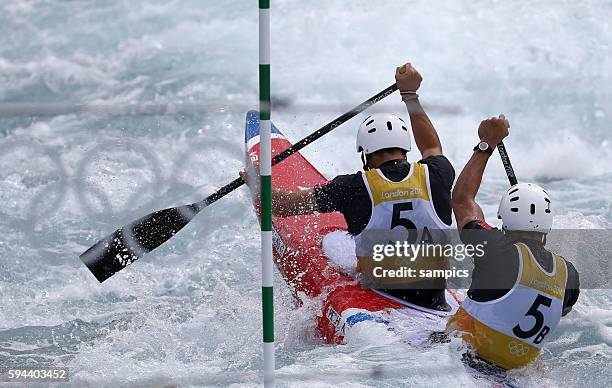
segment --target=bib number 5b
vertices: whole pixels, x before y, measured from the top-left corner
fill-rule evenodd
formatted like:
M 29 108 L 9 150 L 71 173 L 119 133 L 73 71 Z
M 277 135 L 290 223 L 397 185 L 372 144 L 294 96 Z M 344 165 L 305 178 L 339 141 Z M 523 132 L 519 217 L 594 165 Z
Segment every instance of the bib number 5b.
M 513 329 L 513 333 L 519 338 L 524 339 L 530 338 L 537 334 L 536 338 L 533 341 L 534 344 L 540 344 L 551 329 L 549 327 L 544 325 L 545 318 L 543 313 L 539 310 L 541 305 L 542 306 L 550 307 L 552 303 L 552 299 L 540 294 L 536 298 L 534 302 L 525 315 L 526 316 L 530 316 L 535 318 L 535 325 L 531 328 L 527 330 L 523 330 L 518 323 Z

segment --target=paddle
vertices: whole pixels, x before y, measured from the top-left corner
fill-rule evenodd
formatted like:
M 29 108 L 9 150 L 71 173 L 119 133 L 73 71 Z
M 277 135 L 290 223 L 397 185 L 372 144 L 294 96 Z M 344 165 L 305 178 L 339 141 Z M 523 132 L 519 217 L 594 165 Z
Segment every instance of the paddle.
M 506 174 L 511 185 L 512 186 L 516 185 L 518 182 L 512 166 L 504 144 L 502 141 L 497 146 Z
M 160 210 L 145 216 L 121 228 L 98 242 L 82 254 L 80 258 L 99 281 L 102 282 L 161 245 L 172 237 L 191 221 L 197 214 L 209 205 L 215 202 L 245 183 L 241 178 L 237 178 L 203 200 L 192 204 Z M 397 86 L 393 84 L 349 111 L 340 116 L 311 134 L 275 156 L 272 161 L 272 165 L 275 165 L 331 131 L 369 107 L 383 99 L 397 90 Z

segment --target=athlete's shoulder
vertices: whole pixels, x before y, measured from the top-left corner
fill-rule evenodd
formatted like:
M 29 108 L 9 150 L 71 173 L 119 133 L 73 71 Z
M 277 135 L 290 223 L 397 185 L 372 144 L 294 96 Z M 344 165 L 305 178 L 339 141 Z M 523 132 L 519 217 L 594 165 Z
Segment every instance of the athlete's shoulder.
M 462 241 L 467 244 L 486 244 L 485 250 L 487 256 L 499 259 L 502 257 L 513 256 L 511 257 L 517 256 L 517 249 L 509 238 L 500 230 L 492 226 L 483 220 L 475 220 L 467 223 L 461 231 L 460 236 Z
M 418 163 L 427 165 L 431 168 L 439 168 L 448 169 L 454 172 L 454 169 L 450 161 L 443 155 L 434 155 L 420 160 Z
M 360 211 L 365 208 L 370 204 L 369 195 L 360 172 L 354 174 L 340 175 L 322 185 L 316 186 L 313 191 L 314 197 L 320 211 L 324 213 L 336 211 L 342 212 L 347 220 L 351 232 L 355 230 L 353 223 L 354 219 L 360 216 L 354 217 L 353 209 L 356 208 Z
M 429 173 L 431 179 L 438 180 L 444 185 L 444 187 L 450 189 L 451 188 L 455 178 L 455 171 L 452 165 L 448 159 L 443 155 L 434 155 L 423 159 L 418 162 L 420 164 L 426 165 L 428 169 Z
M 469 222 L 465 225 L 463 229 L 474 230 L 495 230 L 499 231 L 500 230 L 488 224 L 486 221 L 482 220 L 475 220 Z
M 560 256 L 563 261 L 565 262 L 567 270 L 567 277 L 568 279 L 567 284 L 568 288 L 575 289 L 579 289 L 580 285 L 579 277 L 579 273 L 575 267 L 572 262 Z
M 363 195 L 367 196 L 367 191 L 360 173 L 340 175 L 322 185 L 319 185 L 314 188 L 314 196 L 320 210 L 324 212 L 339 211 L 344 208 L 345 204 L 352 201 L 356 196 Z
M 567 277 L 565 294 L 563 302 L 563 311 L 562 315 L 564 316 L 568 314 L 576 303 L 579 297 L 580 293 L 580 283 L 579 274 L 577 270 L 572 263 L 564 258 L 561 258 L 565 261 L 567 270 Z
M 575 285 L 577 289 L 579 286 L 579 274 L 577 270 L 571 261 L 565 258 L 564 256 L 556 254 L 556 253 L 546 249 L 553 257 L 558 256 L 565 264 L 567 269 L 568 275 L 568 286 L 571 279 L 572 283 L 577 283 Z
M 571 272 L 576 274 L 577 277 L 579 273 L 575 267 L 572 262 L 562 257 L 562 258 L 565 262 L 568 269 L 568 272 Z
M 349 188 L 359 188 L 364 186 L 362 175 L 362 172 L 357 172 L 353 174 L 338 175 L 327 184 L 332 184 Z

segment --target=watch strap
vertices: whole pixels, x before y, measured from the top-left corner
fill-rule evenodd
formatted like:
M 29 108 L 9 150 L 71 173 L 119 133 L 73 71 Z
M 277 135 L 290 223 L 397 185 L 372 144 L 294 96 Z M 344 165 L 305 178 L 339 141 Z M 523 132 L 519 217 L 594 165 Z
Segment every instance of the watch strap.
M 475 146 L 473 150 L 476 151 L 488 154 L 489 156 L 493 154 L 493 147 L 491 147 L 491 145 L 483 141 L 481 141 Z M 483 142 L 484 143 L 488 146 L 487 147 L 486 149 L 481 149 L 480 146 Z

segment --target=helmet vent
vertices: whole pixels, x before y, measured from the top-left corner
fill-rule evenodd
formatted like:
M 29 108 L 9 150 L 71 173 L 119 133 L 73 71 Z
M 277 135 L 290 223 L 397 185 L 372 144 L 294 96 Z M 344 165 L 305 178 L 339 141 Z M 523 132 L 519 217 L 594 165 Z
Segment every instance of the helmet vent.
M 402 128 L 404 131 L 408 131 L 408 129 L 404 126 L 402 126 Z
M 518 191 L 519 189 L 520 188 L 516 188 L 514 189 L 507 194 L 512 194 Z
M 369 120 L 372 116 L 373 115 L 370 115 L 366 117 L 363 122 L 364 123 Z
M 517 197 L 514 197 L 509 200 L 512 202 L 520 200 L 519 199 L 518 195 Z
M 373 119 L 371 120 L 370 121 L 366 123 L 366 127 L 367 126 L 373 123 L 375 121 Z
M 532 215 L 535 214 L 536 210 L 536 205 L 532 203 L 530 207 L 530 212 Z
M 389 121 L 387 121 L 387 128 L 390 132 L 393 128 L 392 127 L 392 123 Z
M 376 128 L 371 128 L 373 129 L 369 129 L 368 132 L 368 133 L 372 133 L 376 131 Z
M 519 209 L 515 207 L 516 208 L 512 208 L 510 209 L 511 211 L 516 213 L 519 212 Z

